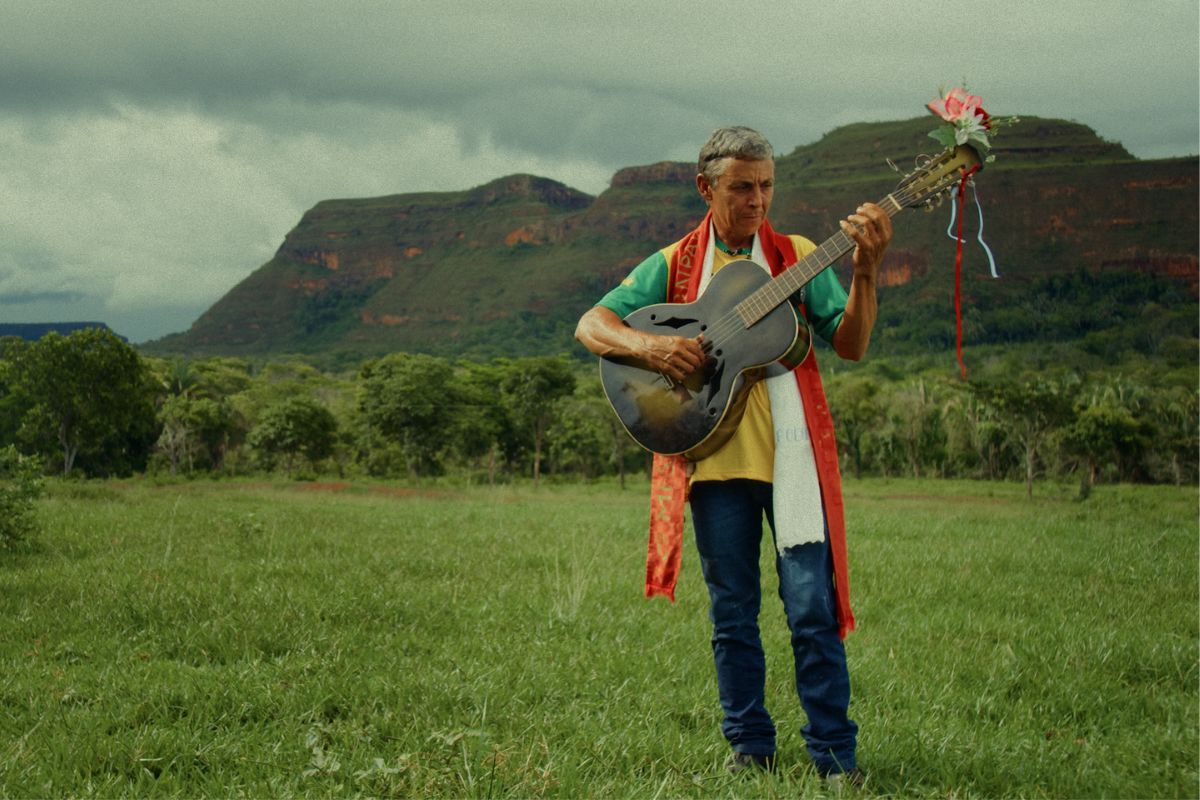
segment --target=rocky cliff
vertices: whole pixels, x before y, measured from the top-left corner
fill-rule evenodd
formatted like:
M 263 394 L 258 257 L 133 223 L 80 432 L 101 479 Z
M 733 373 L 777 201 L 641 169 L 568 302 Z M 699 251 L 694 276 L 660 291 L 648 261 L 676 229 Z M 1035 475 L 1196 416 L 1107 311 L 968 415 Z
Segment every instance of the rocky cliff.
M 322 201 L 304 215 L 272 259 L 232 289 L 185 332 L 149 345 L 151 351 L 202 354 L 255 354 L 340 351 L 357 355 L 413 350 L 482 357 L 572 350 L 570 333 L 578 316 L 643 257 L 684 234 L 705 212 L 694 188 L 694 165 L 666 162 L 617 171 L 608 190 L 594 198 L 551 180 L 527 175 L 508 176 L 467 191 Z M 1184 283 L 1194 295 L 1197 281 L 1197 159 L 1139 161 L 1084 126 L 1056 120 L 1026 119 L 997 138 L 997 161 L 976 178 L 987 240 L 1009 285 L 1056 273 L 1117 271 L 1160 274 Z M 916 155 L 935 152 L 928 117 L 906 121 L 845 126 L 776 160 L 778 185 L 771 218 L 778 229 L 803 233 L 818 242 L 835 232 L 837 221 L 864 200 L 883 198 L 899 179 L 888 161 L 904 171 Z M 946 235 L 949 206 L 932 213 L 903 211 L 880 278 L 885 291 L 928 286 L 930 295 L 943 296 L 950 284 L 955 245 Z M 978 211 L 967 207 L 967 274 L 983 276 L 987 265 L 974 239 Z

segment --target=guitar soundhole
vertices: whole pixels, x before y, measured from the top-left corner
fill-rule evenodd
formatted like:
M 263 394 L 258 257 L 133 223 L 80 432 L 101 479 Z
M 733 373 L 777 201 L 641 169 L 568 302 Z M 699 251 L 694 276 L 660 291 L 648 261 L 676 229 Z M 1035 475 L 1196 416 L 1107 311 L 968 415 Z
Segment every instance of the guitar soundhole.
M 718 350 L 716 351 L 715 352 L 715 356 L 719 358 L 723 355 L 723 351 L 722 350 Z
M 700 329 L 702 333 L 703 332 L 707 330 L 707 325 L 702 325 Z

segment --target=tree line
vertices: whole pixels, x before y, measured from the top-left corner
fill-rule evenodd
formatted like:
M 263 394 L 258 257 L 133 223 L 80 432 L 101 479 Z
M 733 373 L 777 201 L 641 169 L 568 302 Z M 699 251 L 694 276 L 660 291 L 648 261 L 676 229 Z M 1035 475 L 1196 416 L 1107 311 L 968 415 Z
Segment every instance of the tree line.
M 452 474 L 473 481 L 497 482 L 517 477 L 587 479 L 646 470 L 649 459 L 628 437 L 604 400 L 595 369 L 563 357 L 532 357 L 475 362 L 404 352 L 364 361 L 351 372 L 330 375 L 296 359 L 259 365 L 238 358 L 170 359 L 144 357 L 109 331 L 83 330 L 64 336 L 52 332 L 36 342 L 0 339 L 0 448 L 10 445 L 49 474 L 101 477 L 145 473 L 178 475 L 238 475 L 272 471 L 298 477 L 363 475 L 418 479 Z M 827 392 L 837 425 L 844 473 L 855 475 L 954 477 L 1025 481 L 1030 493 L 1037 478 L 1078 479 L 1084 495 L 1099 481 L 1195 482 L 1197 478 L 1197 392 L 1182 382 L 1153 385 L 1125 375 L 1079 373 L 1066 368 L 969 381 L 889 370 L 839 371 L 827 377 Z

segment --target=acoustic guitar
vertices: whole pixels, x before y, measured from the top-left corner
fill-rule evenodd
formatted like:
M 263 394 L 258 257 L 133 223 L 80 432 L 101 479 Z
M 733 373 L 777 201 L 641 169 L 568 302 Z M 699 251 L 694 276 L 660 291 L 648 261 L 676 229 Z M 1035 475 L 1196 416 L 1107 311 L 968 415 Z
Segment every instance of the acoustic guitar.
M 646 450 L 700 460 L 717 451 L 732 436 L 743 415 L 748 390 L 768 366 L 780 361 L 791 367 L 801 362 L 811 348 L 811 333 L 788 299 L 828 266 L 855 247 L 853 240 L 841 229 L 809 254 L 773 278 L 762 267 L 749 259 L 730 262 L 712 277 L 704 293 L 693 303 L 663 303 L 644 307 L 625 317 L 624 323 L 640 331 L 693 338 L 704 334 L 705 365 L 679 383 L 633 359 L 601 357 L 600 376 L 607 399 L 630 436 Z M 878 205 L 891 217 L 906 207 L 930 206 L 959 183 L 964 173 L 982 167 L 978 153 L 968 145 L 946 150 L 907 176 Z

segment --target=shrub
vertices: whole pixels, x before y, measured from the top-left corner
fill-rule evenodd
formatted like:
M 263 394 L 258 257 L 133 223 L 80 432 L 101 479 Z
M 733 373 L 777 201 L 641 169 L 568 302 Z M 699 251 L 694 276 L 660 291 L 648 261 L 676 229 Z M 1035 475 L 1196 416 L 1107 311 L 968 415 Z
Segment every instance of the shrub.
M 34 505 L 41 493 L 42 488 L 40 471 L 33 459 L 21 456 L 13 445 L 0 450 L 0 549 L 9 548 L 33 535 L 38 528 Z

